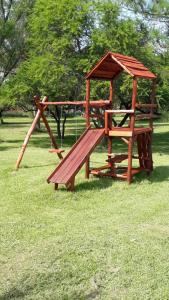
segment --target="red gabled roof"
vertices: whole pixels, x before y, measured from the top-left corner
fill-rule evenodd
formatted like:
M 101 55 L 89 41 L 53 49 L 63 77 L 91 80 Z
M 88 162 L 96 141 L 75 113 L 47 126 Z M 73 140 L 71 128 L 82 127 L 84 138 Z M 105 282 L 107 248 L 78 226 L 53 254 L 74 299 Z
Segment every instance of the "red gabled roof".
M 133 57 L 129 56 L 125 56 L 121 54 L 117 53 L 108 52 L 96 65 L 86 76 L 86 79 L 100 79 L 109 80 L 113 79 L 120 73 L 124 70 L 125 71 L 130 75 L 133 77 L 140 77 L 149 79 L 153 79 L 157 76 L 154 74 L 139 61 Z

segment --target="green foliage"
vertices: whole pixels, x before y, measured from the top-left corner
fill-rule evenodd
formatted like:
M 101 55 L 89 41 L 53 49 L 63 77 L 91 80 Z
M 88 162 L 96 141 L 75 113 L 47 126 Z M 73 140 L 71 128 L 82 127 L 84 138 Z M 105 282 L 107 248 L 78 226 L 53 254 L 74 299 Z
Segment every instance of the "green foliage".
M 129 9 L 144 14 L 145 10 L 151 13 L 157 9 L 163 11 L 161 4 L 152 6 L 147 4 L 143 1 L 138 2 L 124 1 L 118 2 L 110 0 L 101 1 L 93 0 L 88 1 L 80 0 L 69 0 L 54 1 L 36 0 L 30 15 L 25 29 L 27 38 L 26 45 L 26 56 L 14 75 L 9 76 L 1 93 L 19 105 L 32 105 L 33 94 L 48 95 L 50 99 L 63 100 L 85 99 L 85 91 L 84 76 L 106 51 L 112 51 L 134 56 L 141 61 L 154 72 L 158 74 L 159 79 L 158 100 L 162 108 L 167 106 L 167 100 L 168 90 L 167 86 L 168 82 L 167 76 L 163 75 L 168 65 L 168 43 L 166 31 L 159 32 L 158 28 L 149 27 L 143 18 L 136 18 L 133 13 L 129 14 L 124 17 L 121 13 L 122 7 L 127 4 Z M 131 90 L 131 84 L 130 80 L 127 76 L 123 76 L 116 82 L 117 102 L 121 99 L 129 99 Z M 91 94 L 92 98 L 107 98 L 108 91 L 107 84 L 99 83 L 92 83 L 93 89 Z M 140 82 L 139 89 L 142 101 L 147 101 L 148 93 L 148 86 L 143 82 Z
M 25 0 L 15 1 L 5 0 L 0 2 L 0 113 L 16 105 L 15 101 L 14 92 L 16 88 L 14 84 L 16 81 L 14 74 L 21 61 L 23 61 L 25 57 L 25 53 L 27 52 L 25 43 L 27 35 L 26 25 L 27 19 L 33 4 L 33 0 Z M 20 84 L 23 85 L 21 80 Z

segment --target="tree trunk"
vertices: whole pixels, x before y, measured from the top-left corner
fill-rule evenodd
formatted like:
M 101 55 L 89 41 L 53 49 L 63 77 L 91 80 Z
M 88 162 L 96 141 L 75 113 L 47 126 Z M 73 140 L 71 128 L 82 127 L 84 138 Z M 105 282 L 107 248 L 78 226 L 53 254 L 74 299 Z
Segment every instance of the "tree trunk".
M 54 110 L 50 110 L 50 109 L 48 110 L 50 114 L 54 119 L 56 123 L 57 127 L 57 131 L 56 133 L 59 139 L 64 139 L 65 135 L 65 127 L 67 118 L 67 114 L 64 110 L 62 114 L 61 111 L 60 107 L 57 106 L 56 105 Z M 63 116 L 63 121 L 62 119 Z
M 0 121 L 1 125 L 4 124 L 3 115 L 2 116 L 3 111 L 1 109 L 0 114 Z
M 56 105 L 55 108 L 55 120 L 57 124 L 57 134 L 59 139 L 61 139 L 61 114 L 60 110 Z
M 67 118 L 66 112 L 64 112 L 64 117 L 62 125 L 62 139 L 64 139 L 65 135 L 65 126 Z

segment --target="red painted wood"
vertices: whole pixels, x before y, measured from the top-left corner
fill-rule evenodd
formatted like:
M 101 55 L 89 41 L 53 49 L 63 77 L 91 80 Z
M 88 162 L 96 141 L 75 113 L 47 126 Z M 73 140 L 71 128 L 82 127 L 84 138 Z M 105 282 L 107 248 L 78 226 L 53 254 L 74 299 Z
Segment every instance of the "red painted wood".
M 52 153 L 61 153 L 65 151 L 66 150 L 60 149 L 50 149 L 49 152 Z
M 143 77 L 143 78 L 152 79 L 156 78 L 156 75 L 155 75 L 151 72 L 139 61 L 133 57 L 127 56 L 117 53 L 108 52 L 96 65 L 87 75 L 86 78 L 89 79 L 89 78 L 96 79 L 111 79 L 115 77 L 120 71 L 124 69 L 127 72 L 132 76 Z
M 88 148 L 86 142 L 88 141 L 84 140 L 86 139 L 82 140 L 80 146 L 75 149 L 73 155 L 72 155 L 69 157 L 68 157 L 66 165 L 66 171 L 65 169 L 61 170 L 61 174 L 57 175 L 59 176 L 59 181 L 63 183 L 69 181 L 70 173 L 71 175 L 72 170 L 77 169 L 79 166 L 79 161 L 81 158 L 84 151 L 85 147 L 87 151 Z M 91 134 L 90 132 L 90 136 L 88 138 L 90 139 Z M 54 178 L 57 180 L 57 177 Z M 81 147 L 81 149 L 78 148 Z
M 123 59 L 123 58 L 131 60 L 135 60 L 137 59 L 131 56 L 127 56 L 119 53 L 111 53 L 113 56 Z
M 102 77 L 111 78 L 116 74 L 116 70 L 112 69 L 111 71 L 105 71 L 101 69 L 102 70 L 96 70 L 93 74 L 93 76 Z M 117 70 L 119 70 L 118 68 Z
M 87 79 L 86 82 L 86 104 L 85 109 L 86 123 L 86 127 L 89 127 L 90 125 L 90 79 Z M 85 174 L 85 178 L 87 178 L 88 180 L 89 176 L 89 167 L 90 161 L 89 163 L 90 158 L 89 157 L 86 159 Z
M 84 106 L 85 108 L 86 104 L 86 101 L 57 101 L 59 102 L 54 101 L 52 102 L 40 102 L 41 106 L 48 105 L 71 105 Z M 94 101 L 90 101 L 90 106 L 95 107 L 103 107 L 110 104 L 110 101 L 108 100 L 98 100 Z
M 74 154 L 73 159 L 74 157 L 74 161 L 72 161 L 72 158 L 70 158 L 67 166 L 66 174 L 64 173 L 63 177 L 59 180 L 62 180 L 67 181 L 69 177 L 70 173 L 72 169 L 78 169 L 79 167 L 79 160 L 80 162 L 83 156 L 85 151 L 89 152 L 88 149 L 90 150 L 90 144 L 89 140 L 93 139 L 92 144 L 95 139 L 94 135 L 91 132 L 90 135 L 86 140 L 84 138 L 84 141 L 82 145 L 80 145 L 81 147 L 81 149 L 76 148 L 78 149 L 77 150 Z
M 112 69 L 115 71 L 117 71 L 121 69 L 121 67 L 115 62 L 111 59 L 111 61 L 104 61 L 98 68 L 98 70 L 107 71 L 112 71 Z
M 141 71 L 140 69 L 140 71 L 133 68 L 129 68 L 128 66 L 128 68 L 132 73 L 135 77 L 136 76 L 148 78 L 156 78 L 156 77 L 152 72 L 143 70 Z
M 84 150 L 87 146 L 87 141 L 90 140 L 91 136 L 91 131 L 89 131 L 87 135 L 82 139 L 80 144 L 75 148 L 72 154 L 72 155 L 67 158 L 66 169 L 60 170 L 59 180 L 64 182 L 64 178 L 66 177 L 66 179 L 69 175 L 72 169 L 77 168 L 79 165 L 79 158 L 80 160 L 82 153 L 83 155 Z M 87 136 L 87 140 L 86 138 Z
M 121 62 L 122 63 L 128 68 L 132 70 L 133 69 L 140 70 L 149 71 L 147 67 L 146 67 L 141 63 L 137 63 L 127 62 L 123 60 L 120 60 Z
M 104 129 L 88 129 L 79 140 L 73 148 L 62 161 L 60 164 L 54 171 L 48 179 L 48 182 L 59 183 L 67 184 L 77 173 L 85 162 L 88 157 L 93 150 L 100 141 L 104 135 Z

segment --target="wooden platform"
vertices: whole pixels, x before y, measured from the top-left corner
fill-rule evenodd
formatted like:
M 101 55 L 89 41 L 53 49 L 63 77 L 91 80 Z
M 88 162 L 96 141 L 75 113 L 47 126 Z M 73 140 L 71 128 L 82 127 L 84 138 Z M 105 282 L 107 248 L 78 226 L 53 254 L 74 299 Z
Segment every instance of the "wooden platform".
M 109 131 L 108 135 L 112 137 L 114 136 L 114 137 L 118 136 L 116 137 L 131 137 L 135 135 L 141 134 L 147 132 L 151 132 L 152 130 L 152 129 L 148 127 L 149 128 L 143 128 L 145 127 L 139 128 L 134 128 L 134 130 L 133 132 L 130 128 L 120 127 L 114 127 L 110 130 Z

